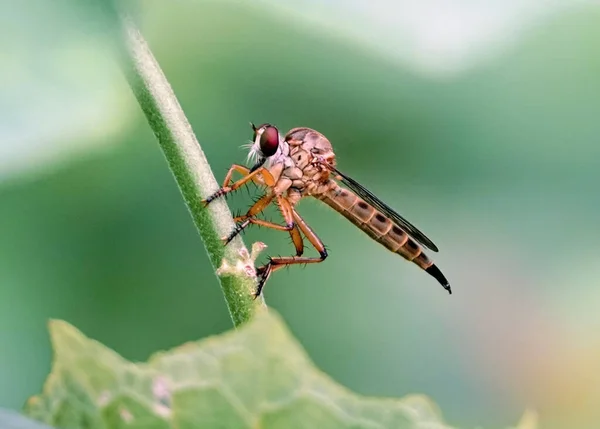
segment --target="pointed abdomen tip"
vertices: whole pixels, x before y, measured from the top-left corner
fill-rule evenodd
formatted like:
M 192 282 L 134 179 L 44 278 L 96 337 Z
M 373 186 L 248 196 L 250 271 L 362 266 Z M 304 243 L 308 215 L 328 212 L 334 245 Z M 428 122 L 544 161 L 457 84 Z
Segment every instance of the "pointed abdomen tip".
M 452 294 L 451 288 L 449 283 L 437 266 L 433 264 L 425 270 L 425 271 L 437 280 L 449 293 L 450 294 Z

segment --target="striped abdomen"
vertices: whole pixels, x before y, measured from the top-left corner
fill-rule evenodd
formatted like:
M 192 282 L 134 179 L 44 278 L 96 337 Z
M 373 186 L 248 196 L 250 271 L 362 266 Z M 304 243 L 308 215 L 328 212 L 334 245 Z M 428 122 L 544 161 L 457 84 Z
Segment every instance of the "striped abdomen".
M 438 280 L 446 289 L 450 291 L 448 282 L 432 260 L 428 258 L 419 244 L 389 218 L 349 190 L 337 186 L 329 191 L 314 196 L 321 200 L 340 213 L 368 235 L 391 251 L 414 263 Z

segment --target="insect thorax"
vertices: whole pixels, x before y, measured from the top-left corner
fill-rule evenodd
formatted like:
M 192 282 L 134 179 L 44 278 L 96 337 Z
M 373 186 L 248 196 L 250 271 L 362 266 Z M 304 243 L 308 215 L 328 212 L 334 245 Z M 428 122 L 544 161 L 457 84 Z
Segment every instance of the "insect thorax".
M 333 185 L 329 179 L 330 173 L 328 169 L 316 162 L 317 157 L 321 157 L 332 165 L 335 165 L 335 155 L 333 152 L 331 144 L 328 139 L 318 132 L 307 128 L 298 128 L 290 131 L 286 136 L 285 140 L 288 142 L 290 151 L 289 156 L 293 163 L 293 167 L 285 170 L 283 175 L 292 180 L 292 187 L 296 188 L 304 195 L 310 195 L 319 194 L 328 191 Z

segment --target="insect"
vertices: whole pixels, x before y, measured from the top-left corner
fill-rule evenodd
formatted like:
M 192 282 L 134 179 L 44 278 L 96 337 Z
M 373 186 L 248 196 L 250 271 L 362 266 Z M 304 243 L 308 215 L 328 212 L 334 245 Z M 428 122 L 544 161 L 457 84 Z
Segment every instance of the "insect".
M 270 257 L 267 263 L 257 269 L 258 286 L 254 297 L 259 297 L 266 282 L 274 271 L 291 265 L 320 263 L 326 259 L 328 254 L 323 243 L 296 210 L 295 205 L 304 197 L 311 196 L 324 202 L 358 227 L 370 237 L 391 251 L 414 263 L 433 277 L 451 294 L 451 287 L 441 271 L 423 251 L 424 246 L 437 253 L 438 247 L 418 229 L 363 186 L 337 168 L 336 158 L 329 140 L 320 132 L 305 127 L 293 128 L 282 137 L 276 127 L 270 124 L 263 124 L 257 127 L 251 123 L 254 135 L 251 143 L 246 145 L 250 150 L 248 159 L 254 161 L 251 168 L 236 164 L 232 165 L 225 178 L 222 188 L 202 201 L 206 206 L 216 199 L 236 190 L 250 182 L 265 186 L 266 192 L 249 209 L 245 214 L 235 218 L 236 226 L 229 236 L 223 239 L 225 245 L 251 224 L 286 232 L 290 235 L 297 255 L 286 257 Z M 285 221 L 283 226 L 256 217 L 272 203 L 277 205 Z M 304 257 L 304 241 L 302 234 L 319 253 L 318 257 Z M 232 183 L 232 177 L 235 172 L 240 173 L 242 178 Z

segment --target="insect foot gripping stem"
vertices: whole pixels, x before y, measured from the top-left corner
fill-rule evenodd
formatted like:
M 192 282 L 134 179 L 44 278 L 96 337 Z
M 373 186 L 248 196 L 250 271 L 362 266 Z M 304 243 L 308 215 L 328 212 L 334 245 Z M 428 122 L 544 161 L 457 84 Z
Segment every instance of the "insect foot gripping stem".
M 220 267 L 216 270 L 216 274 L 220 276 L 233 275 L 244 275 L 249 277 L 253 277 L 257 276 L 255 265 L 255 262 L 261 252 L 268 247 L 266 244 L 261 242 L 254 242 L 250 253 L 244 248 L 239 251 L 239 259 L 236 260 L 235 265 L 231 265 L 231 263 L 224 258 Z
M 221 188 L 209 196 L 205 199 L 201 201 L 204 207 L 207 207 L 210 203 L 218 198 L 223 196 L 232 190 L 228 187 L 223 187 L 225 188 Z
M 266 282 L 270 276 L 273 270 L 273 266 L 271 261 L 265 265 L 256 269 L 258 280 L 258 285 L 256 290 L 254 294 L 254 299 L 259 297 Z

